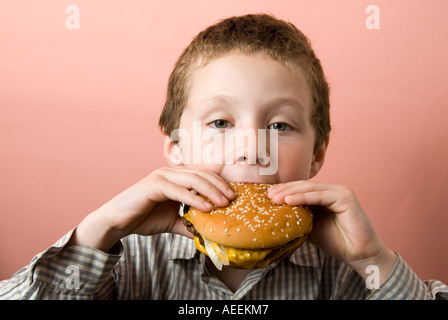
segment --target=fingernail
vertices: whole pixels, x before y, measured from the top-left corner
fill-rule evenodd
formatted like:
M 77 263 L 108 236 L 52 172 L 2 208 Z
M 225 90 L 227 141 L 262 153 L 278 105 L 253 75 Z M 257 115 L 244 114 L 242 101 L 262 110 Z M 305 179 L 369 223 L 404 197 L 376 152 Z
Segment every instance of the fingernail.
M 226 206 L 228 204 L 229 200 L 228 201 L 227 197 L 223 196 L 220 197 L 222 201 Z
M 231 198 L 233 198 L 235 195 L 235 193 L 230 189 L 229 188 L 226 192 L 227 196 Z
M 277 204 L 285 203 L 284 202 L 284 198 L 280 195 L 273 195 L 275 196 L 271 197 L 271 201 Z
M 204 200 L 203 201 L 204 207 L 208 210 L 206 211 L 210 211 L 213 207 L 214 206 L 210 203 Z

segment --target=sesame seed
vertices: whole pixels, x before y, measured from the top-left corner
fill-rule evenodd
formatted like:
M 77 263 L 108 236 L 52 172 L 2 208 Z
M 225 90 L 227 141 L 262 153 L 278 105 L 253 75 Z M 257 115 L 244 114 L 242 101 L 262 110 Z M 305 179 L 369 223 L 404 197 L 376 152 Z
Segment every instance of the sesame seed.
M 277 234 L 273 231 L 272 234 L 274 236 Z
M 213 232 L 213 230 L 214 229 L 210 228 L 210 232 Z
M 257 238 L 253 238 L 253 241 L 256 242 L 258 241 Z
M 289 227 L 290 226 L 289 222 L 286 222 L 286 226 Z

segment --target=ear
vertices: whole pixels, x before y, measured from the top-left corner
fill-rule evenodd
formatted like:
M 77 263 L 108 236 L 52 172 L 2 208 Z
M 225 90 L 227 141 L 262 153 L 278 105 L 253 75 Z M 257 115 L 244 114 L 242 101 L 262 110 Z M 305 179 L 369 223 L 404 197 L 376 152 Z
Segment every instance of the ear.
M 324 163 L 326 152 L 329 142 L 330 137 L 328 134 L 326 138 L 324 141 L 321 146 L 317 148 L 317 149 L 314 153 L 310 171 L 310 178 L 314 177 L 319 172 L 322 167 Z
M 164 154 L 167 161 L 170 165 L 170 166 L 177 167 L 183 166 L 183 162 L 182 153 L 177 141 L 174 141 L 170 139 L 171 138 L 167 136 L 165 137 L 164 146 Z

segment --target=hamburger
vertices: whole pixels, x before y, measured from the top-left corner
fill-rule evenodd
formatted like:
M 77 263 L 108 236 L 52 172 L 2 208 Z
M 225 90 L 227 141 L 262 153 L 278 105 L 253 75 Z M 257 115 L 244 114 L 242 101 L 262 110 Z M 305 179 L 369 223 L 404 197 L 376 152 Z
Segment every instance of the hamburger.
M 307 207 L 274 204 L 267 196 L 267 190 L 273 185 L 264 184 L 228 183 L 230 187 L 235 193 L 235 198 L 225 207 L 218 207 L 214 206 L 211 212 L 202 212 L 194 208 L 186 206 L 184 210 L 184 223 L 189 231 L 193 234 L 196 247 L 201 252 L 207 255 L 219 271 L 224 266 L 249 269 L 256 268 L 263 268 L 290 255 L 295 250 L 303 244 L 312 229 L 313 221 L 313 215 Z M 208 201 L 204 196 L 199 195 Z

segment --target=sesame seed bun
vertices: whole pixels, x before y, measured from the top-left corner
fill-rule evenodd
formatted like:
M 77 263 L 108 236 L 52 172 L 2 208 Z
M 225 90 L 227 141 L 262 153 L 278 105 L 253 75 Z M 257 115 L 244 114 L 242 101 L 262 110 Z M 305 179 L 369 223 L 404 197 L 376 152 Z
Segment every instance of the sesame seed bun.
M 295 207 L 287 205 L 278 205 L 271 202 L 267 195 L 267 190 L 273 185 L 267 184 L 228 183 L 230 187 L 235 193 L 235 198 L 225 208 L 214 207 L 211 212 L 205 213 L 191 207 L 185 218 L 194 226 L 196 236 L 200 235 L 205 239 L 219 245 L 226 252 L 228 248 L 246 250 L 244 254 L 256 258 L 255 250 L 262 250 L 265 254 L 259 256 L 272 258 L 267 249 L 275 249 L 284 256 L 287 253 L 278 248 L 294 241 L 294 246 L 290 245 L 288 252 L 297 248 L 304 242 L 307 235 L 311 232 L 313 223 L 313 216 L 310 210 L 304 207 Z M 277 259 L 272 259 L 267 263 L 260 264 L 264 266 Z M 250 263 L 251 267 L 258 265 Z

